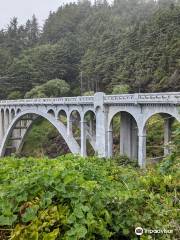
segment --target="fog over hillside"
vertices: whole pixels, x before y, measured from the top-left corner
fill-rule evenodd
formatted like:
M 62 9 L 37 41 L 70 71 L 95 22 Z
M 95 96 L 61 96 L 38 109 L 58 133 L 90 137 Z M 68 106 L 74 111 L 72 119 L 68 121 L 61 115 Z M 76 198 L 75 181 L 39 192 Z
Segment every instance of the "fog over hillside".
M 19 22 L 23 24 L 27 21 L 27 18 L 31 18 L 34 13 L 37 17 L 40 23 L 41 26 L 46 18 L 47 18 L 50 11 L 55 11 L 61 5 L 71 2 L 78 2 L 75 0 L 47 0 L 33 0 L 29 1 L 19 0 L 9 0 L 3 1 L 5 0 L 0 0 L 0 28 L 6 28 L 11 18 L 15 16 L 18 17 Z

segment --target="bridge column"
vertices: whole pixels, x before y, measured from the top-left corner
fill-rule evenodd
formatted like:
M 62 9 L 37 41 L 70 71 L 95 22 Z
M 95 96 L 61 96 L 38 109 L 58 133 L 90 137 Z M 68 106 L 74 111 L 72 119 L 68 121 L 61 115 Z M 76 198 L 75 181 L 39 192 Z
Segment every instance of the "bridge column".
M 168 145 L 171 139 L 171 131 L 172 119 L 168 118 L 165 118 L 164 121 L 164 156 L 166 156 L 170 154 L 170 149 Z
M 132 124 L 132 137 L 131 135 L 132 140 L 131 145 L 132 143 L 131 150 L 131 158 L 135 160 L 139 159 L 138 158 L 138 129 L 136 124 L 133 118 L 132 121 L 133 119 Z
M 120 135 L 120 155 L 125 155 L 129 157 L 130 159 L 131 155 L 131 123 L 130 116 L 126 113 L 122 112 L 121 114 L 121 118 Z
M 107 136 L 108 134 L 107 138 L 108 136 L 108 156 L 109 158 L 112 157 L 113 153 L 113 132 L 112 121 L 110 125 L 110 127 L 109 125 Z
M 94 106 L 96 114 L 96 151 L 99 157 L 107 157 L 108 155 L 108 150 L 107 137 L 107 133 L 108 115 L 108 110 L 106 106 L 104 106 L 104 93 L 99 92 L 94 95 Z
M 4 116 L 1 110 L 0 113 L 0 145 L 3 139 L 4 133 Z
M 96 121 L 92 119 L 90 122 L 90 129 L 92 130 L 90 130 L 92 137 L 92 138 L 94 142 L 94 151 L 95 149 L 96 145 L 95 147 L 96 137 Z
M 146 164 L 146 130 L 144 127 L 144 130 L 140 131 L 142 130 L 139 130 L 138 137 L 139 142 L 138 145 L 138 163 L 141 168 L 144 168 Z
M 87 155 L 86 146 L 86 121 L 82 121 L 80 122 L 81 130 L 81 156 L 85 157 Z
M 137 159 L 138 157 L 138 151 L 137 144 L 138 140 L 137 131 L 137 127 L 134 118 L 129 114 L 125 112 L 122 112 L 121 114 L 121 118 L 120 137 L 120 153 L 121 155 L 125 155 L 132 159 Z
M 67 116 L 67 135 L 70 136 L 72 135 L 72 121 L 70 117 L 71 116 Z
M 6 109 L 6 111 L 4 111 L 4 134 L 5 134 L 8 128 L 9 124 L 9 113 Z

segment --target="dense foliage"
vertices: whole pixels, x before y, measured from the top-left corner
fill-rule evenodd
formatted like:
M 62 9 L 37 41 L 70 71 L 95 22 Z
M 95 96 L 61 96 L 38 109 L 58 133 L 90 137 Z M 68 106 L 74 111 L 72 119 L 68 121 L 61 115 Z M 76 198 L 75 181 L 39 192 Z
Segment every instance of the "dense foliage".
M 14 230 L 10 232 L 12 240 L 29 239 L 33 240 L 40 239 L 46 240 L 67 239 L 137 239 L 134 231 L 135 227 L 140 226 L 149 229 L 172 229 L 174 234 L 158 235 L 158 239 L 175 239 L 178 235 L 178 212 L 179 200 L 178 195 L 179 187 L 178 180 L 180 176 L 179 167 L 179 158 L 175 153 L 155 168 L 150 168 L 145 171 L 134 168 L 127 165 L 118 165 L 115 161 L 102 159 L 92 158 L 85 159 L 68 155 L 53 160 L 47 159 L 42 159 L 24 158 L 20 159 L 12 158 L 5 158 L 0 161 L 0 177 L 1 187 L 0 210 L 0 225 L 5 230 L 1 230 L 1 234 L 9 234 L 5 229 L 13 228 Z M 153 239 L 153 235 L 148 237 L 145 235 L 140 239 Z
M 22 97 L 33 88 L 43 84 L 52 79 L 64 79 L 70 86 L 72 95 L 80 94 L 80 84 L 82 92 L 93 91 L 104 91 L 109 93 L 122 91 L 120 86 L 125 85 L 127 90 L 132 92 L 143 91 L 171 91 L 180 90 L 179 80 L 180 30 L 179 26 L 180 22 L 180 10 L 179 1 L 175 0 L 160 0 L 156 1 L 150 0 L 115 0 L 110 6 L 106 0 L 97 0 L 93 6 L 89 0 L 83 0 L 75 3 L 62 6 L 55 12 L 51 12 L 41 31 L 35 16 L 24 25 L 19 25 L 17 18 L 13 18 L 7 28 L 0 31 L 0 79 L 1 85 L 0 94 L 0 98 L 17 98 Z

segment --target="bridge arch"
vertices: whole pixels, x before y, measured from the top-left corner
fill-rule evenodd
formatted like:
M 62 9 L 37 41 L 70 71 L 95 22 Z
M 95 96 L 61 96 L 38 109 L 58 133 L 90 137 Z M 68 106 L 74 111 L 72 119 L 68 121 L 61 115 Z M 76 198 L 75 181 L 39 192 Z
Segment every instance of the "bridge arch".
M 172 107 L 171 109 L 166 111 L 167 110 L 163 110 L 157 109 L 158 110 L 148 111 L 145 115 L 143 121 L 143 123 L 141 125 L 143 131 L 144 129 L 146 125 L 146 124 L 150 118 L 157 114 L 158 114 L 162 116 L 164 115 L 172 117 L 178 121 L 179 123 L 180 121 L 180 114 L 177 110 L 177 108 L 174 112 L 173 110 Z
M 70 109 L 68 113 L 68 114 L 70 118 L 71 119 L 72 119 L 72 115 L 75 114 L 78 116 L 80 121 L 81 121 L 82 117 L 83 119 L 82 109 L 81 109 L 77 107 L 74 107 Z
M 146 160 L 150 158 L 152 163 L 153 162 L 157 161 L 167 155 L 171 153 L 170 152 L 169 143 L 171 140 L 172 125 L 175 120 L 180 123 L 180 115 L 178 112 L 177 107 L 176 109 L 171 107 L 171 109 L 166 108 L 168 109 L 167 110 L 159 108 L 155 109 L 156 110 L 150 109 L 145 113 L 143 119 L 142 123 L 139 128 L 139 133 L 141 148 L 142 150 L 140 154 L 141 154 L 141 158 L 144 159 L 142 165 L 146 166 Z M 148 145 L 148 140 L 150 136 L 148 134 L 148 124 L 151 119 L 153 119 L 153 117 L 157 116 L 159 115 L 162 122 L 160 128 L 161 126 L 161 134 L 160 139 L 161 143 L 159 144 L 154 144 L 156 145 L 151 144 L 151 146 Z M 160 151 L 155 151 L 157 152 L 150 154 L 153 155 L 152 158 L 147 155 L 148 151 L 147 152 L 147 148 L 153 148 L 151 149 L 159 148 Z M 157 142 L 156 140 L 153 142 Z M 160 152 L 161 154 L 157 153 Z M 152 142 L 152 138 L 151 141 Z
M 110 108 L 108 120 L 108 125 L 109 127 L 111 123 L 113 118 L 118 114 L 122 112 L 124 112 L 132 116 L 135 121 L 137 125 L 139 125 L 138 116 L 137 117 L 137 112 L 136 112 L 132 109 L 131 108 L 127 109 L 125 107 L 121 107 L 117 106 L 119 107 L 112 108 L 112 111 Z
M 27 111 L 22 111 L 17 114 L 12 121 L 9 126 L 3 138 L 1 145 L 0 151 L 0 155 L 1 157 L 4 156 L 6 148 L 6 145 L 17 123 L 22 120 L 23 117 L 28 115 L 32 115 L 38 117 L 42 117 L 48 121 L 56 128 L 59 133 L 63 138 L 67 144 L 71 152 L 75 154 L 79 154 L 80 152 L 80 148 L 78 144 L 75 139 L 71 136 L 71 138 L 69 138 L 67 134 L 67 130 L 64 124 L 59 121 L 53 116 L 50 114 L 46 113 L 36 110 L 25 110 Z M 21 146 L 23 142 L 26 135 L 25 133 L 24 136 L 23 136 L 20 144 Z M 31 123 L 28 127 L 29 130 L 31 125 Z

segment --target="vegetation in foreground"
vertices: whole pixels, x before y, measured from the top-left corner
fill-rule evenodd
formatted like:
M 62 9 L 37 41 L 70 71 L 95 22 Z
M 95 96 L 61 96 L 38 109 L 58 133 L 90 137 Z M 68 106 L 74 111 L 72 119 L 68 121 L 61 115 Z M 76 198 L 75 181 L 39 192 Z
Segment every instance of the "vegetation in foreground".
M 135 227 L 140 226 L 147 229 L 173 229 L 173 234 L 166 235 L 158 234 L 157 239 L 176 239 L 178 235 L 179 180 L 180 174 L 178 170 L 180 157 L 177 153 L 173 153 L 170 157 L 155 167 L 143 170 L 131 166 L 124 160 L 121 161 L 98 159 L 94 157 L 84 159 L 78 156 L 67 155 L 54 159 L 47 159 L 25 158 L 19 159 L 11 157 L 0 160 L 0 213 L 1 239 L 22 240 L 34 240 L 39 239 L 46 240 L 65 239 L 69 240 L 82 239 L 138 239 L 134 232 Z M 143 235 L 140 239 L 153 239 L 153 235 Z M 125 161 L 127 165 L 122 165 Z

